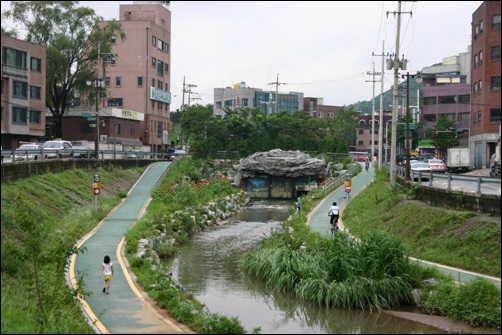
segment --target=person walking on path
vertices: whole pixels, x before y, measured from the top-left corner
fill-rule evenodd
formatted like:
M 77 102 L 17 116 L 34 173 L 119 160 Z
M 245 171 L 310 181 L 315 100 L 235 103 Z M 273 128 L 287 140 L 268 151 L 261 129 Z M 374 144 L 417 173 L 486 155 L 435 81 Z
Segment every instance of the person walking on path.
M 339 218 L 339 207 L 337 206 L 337 202 L 333 202 L 328 212 L 328 216 L 331 216 L 330 223 L 332 229 L 336 229 Z
M 104 284 L 103 293 L 109 294 L 110 286 L 111 279 L 114 273 L 113 270 L 113 265 L 110 260 L 110 258 L 107 254 L 104 258 L 104 263 L 103 263 L 101 271 L 98 277 L 101 277 L 102 273 L 104 276 Z

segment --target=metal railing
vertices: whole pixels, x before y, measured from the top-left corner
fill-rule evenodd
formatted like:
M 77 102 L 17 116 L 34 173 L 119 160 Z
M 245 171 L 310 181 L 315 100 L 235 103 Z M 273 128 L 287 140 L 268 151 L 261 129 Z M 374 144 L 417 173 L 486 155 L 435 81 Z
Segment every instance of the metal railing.
M 422 172 L 410 171 L 410 177 L 413 182 L 416 178 L 420 184 L 424 178 L 429 180 L 429 186 L 433 188 L 433 181 L 439 179 L 447 179 L 447 190 L 452 190 L 452 181 L 464 181 L 478 184 L 476 193 L 481 193 L 481 186 L 483 183 L 490 184 L 501 184 L 501 179 L 492 177 L 469 176 L 461 175 L 461 176 L 449 174 L 433 173 L 426 173 Z M 397 167 L 397 175 L 405 178 L 405 168 L 401 167 Z

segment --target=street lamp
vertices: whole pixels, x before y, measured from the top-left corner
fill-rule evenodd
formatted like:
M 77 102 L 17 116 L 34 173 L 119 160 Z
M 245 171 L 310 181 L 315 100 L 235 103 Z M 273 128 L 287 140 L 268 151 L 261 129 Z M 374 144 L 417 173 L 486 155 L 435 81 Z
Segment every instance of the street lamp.
M 86 81 L 87 86 L 94 86 L 96 89 L 96 106 L 95 104 L 96 112 L 96 122 L 95 126 L 96 130 L 95 147 L 95 159 L 99 159 L 98 151 L 99 149 L 99 125 L 100 127 L 99 114 L 98 106 L 99 98 L 99 88 L 101 87 L 105 87 L 104 82 L 104 81 L 97 79 L 95 79 L 91 81 Z
M 411 134 L 409 124 L 409 116 L 410 112 L 409 103 L 409 77 L 414 78 L 415 76 L 419 76 L 417 79 L 417 83 L 421 83 L 422 81 L 421 77 L 420 76 L 420 71 L 413 75 L 410 75 L 408 71 L 406 75 L 402 75 L 402 78 L 406 78 L 407 82 L 407 92 L 406 99 L 407 97 L 406 108 L 406 129 L 404 133 L 406 142 L 406 169 L 405 180 L 410 180 L 410 146 Z

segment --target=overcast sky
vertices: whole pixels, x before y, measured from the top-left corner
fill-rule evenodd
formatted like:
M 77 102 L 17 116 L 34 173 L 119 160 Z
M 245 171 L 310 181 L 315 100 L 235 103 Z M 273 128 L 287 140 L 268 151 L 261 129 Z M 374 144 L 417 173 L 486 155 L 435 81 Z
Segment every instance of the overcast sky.
M 182 103 L 183 75 L 188 83 L 198 86 L 192 90 L 202 99 L 191 102 L 204 104 L 213 103 L 213 88 L 226 87 L 244 81 L 248 86 L 265 90 L 275 90 L 274 83 L 279 73 L 279 92 L 295 91 L 304 93 L 305 97 L 323 97 L 325 105 L 343 106 L 364 100 L 371 100 L 373 92 L 372 76 L 366 74 L 373 71 L 374 62 L 376 72 L 381 72 L 382 57 L 373 55 L 381 55 L 385 43 L 385 54 L 395 52 L 396 46 L 397 17 L 392 14 L 398 10 L 398 1 L 369 2 L 359 1 L 290 1 L 171 1 L 170 8 L 172 14 L 171 45 L 171 86 L 172 100 L 171 111 L 178 109 Z M 457 55 L 467 51 L 471 41 L 471 24 L 473 12 L 481 5 L 483 1 L 419 1 L 415 2 L 402 2 L 402 13 L 400 52 L 408 61 L 408 72 L 415 73 L 424 67 L 441 62 L 443 58 Z M 118 19 L 120 4 L 130 4 L 134 1 L 81 1 L 79 5 L 91 7 L 107 20 Z M 385 70 L 384 90 L 389 89 L 393 83 L 393 72 Z M 376 86 L 376 94 L 380 94 L 380 82 Z M 2 1 L 2 9 L 6 8 L 8 1 Z

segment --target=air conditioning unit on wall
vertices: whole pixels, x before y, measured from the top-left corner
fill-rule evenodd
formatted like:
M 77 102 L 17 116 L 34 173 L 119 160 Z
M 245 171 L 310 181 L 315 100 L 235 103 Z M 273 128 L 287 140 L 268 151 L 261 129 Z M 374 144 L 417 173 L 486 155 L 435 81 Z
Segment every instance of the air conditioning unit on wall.
M 107 140 L 108 135 L 100 135 L 100 142 L 106 142 Z

